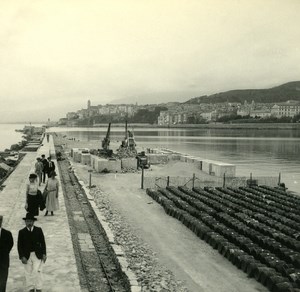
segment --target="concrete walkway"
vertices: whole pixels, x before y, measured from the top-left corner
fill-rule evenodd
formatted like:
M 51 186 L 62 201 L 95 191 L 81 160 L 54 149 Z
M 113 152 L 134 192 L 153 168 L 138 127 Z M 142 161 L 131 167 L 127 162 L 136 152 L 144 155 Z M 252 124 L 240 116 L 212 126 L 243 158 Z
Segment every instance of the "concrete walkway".
M 54 216 L 44 216 L 45 211 L 41 212 L 35 224 L 37 226 L 42 227 L 45 236 L 47 248 L 47 260 L 44 266 L 43 272 L 44 280 L 44 287 L 43 291 L 54 292 L 72 291 L 73 292 L 81 291 L 74 253 L 63 194 L 60 186 L 59 198 L 60 210 L 56 211 Z M 54 153 L 54 146 L 51 134 L 49 143 L 44 139 L 43 144 L 37 152 L 28 152 L 15 170 L 5 182 L 5 188 L 0 193 L 0 214 L 4 216 L 3 223 L 3 227 L 11 231 L 14 239 L 14 246 L 10 254 L 10 268 L 7 289 L 8 292 L 15 291 L 19 292 L 24 291 L 24 269 L 22 264 L 18 257 L 17 244 L 18 231 L 26 225 L 22 219 L 26 213 L 24 209 L 25 201 L 25 186 L 28 181 L 29 174 L 33 172 L 36 158 L 44 154 L 48 157 L 50 153 Z M 56 166 L 57 177 L 60 182 L 60 175 L 57 166 L 57 161 L 53 159 Z M 45 187 L 42 183 L 41 190 Z

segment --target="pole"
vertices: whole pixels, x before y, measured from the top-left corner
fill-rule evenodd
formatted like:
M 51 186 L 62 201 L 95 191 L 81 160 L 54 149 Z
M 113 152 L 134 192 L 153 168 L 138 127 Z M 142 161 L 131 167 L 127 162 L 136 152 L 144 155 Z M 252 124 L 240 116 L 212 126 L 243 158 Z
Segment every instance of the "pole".
M 144 189 L 144 165 L 143 164 L 141 165 L 142 169 L 141 184 L 141 189 Z
M 92 182 L 92 170 L 88 170 L 89 174 L 89 187 L 91 190 Z
M 194 190 L 195 184 L 195 173 L 193 173 L 192 189 L 193 188 Z
M 278 184 L 279 186 L 281 182 L 281 173 L 279 171 Z
M 170 181 L 170 177 L 168 175 L 167 177 L 167 185 L 169 188 Z
M 225 172 L 223 175 L 223 188 L 225 188 Z

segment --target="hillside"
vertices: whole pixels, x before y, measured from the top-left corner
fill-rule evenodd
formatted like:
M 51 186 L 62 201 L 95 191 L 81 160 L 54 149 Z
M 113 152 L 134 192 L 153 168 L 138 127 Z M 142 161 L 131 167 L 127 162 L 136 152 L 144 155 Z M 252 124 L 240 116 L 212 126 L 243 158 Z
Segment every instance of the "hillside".
M 185 102 L 184 104 L 214 103 L 233 102 L 237 102 L 244 103 L 245 99 L 248 102 L 252 102 L 252 100 L 257 103 L 267 103 L 284 102 L 288 100 L 295 100 L 300 101 L 300 81 L 294 81 L 275 87 L 268 89 L 256 89 L 234 90 L 228 91 L 215 94 L 207 96 L 202 96 L 193 98 Z

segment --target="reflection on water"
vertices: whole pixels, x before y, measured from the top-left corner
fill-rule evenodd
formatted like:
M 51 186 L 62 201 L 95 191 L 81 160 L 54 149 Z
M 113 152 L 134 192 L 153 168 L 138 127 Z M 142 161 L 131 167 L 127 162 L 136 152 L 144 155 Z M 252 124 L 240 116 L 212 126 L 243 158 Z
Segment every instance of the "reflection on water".
M 232 163 L 237 165 L 237 175 L 248 175 L 251 173 L 256 176 L 275 175 L 281 174 L 282 179 L 287 185 L 289 189 L 300 192 L 300 131 L 294 130 L 280 130 L 272 129 L 265 130 L 243 129 L 168 129 L 140 128 L 134 130 L 135 138 L 138 145 L 145 148 L 159 148 L 163 147 L 172 149 L 180 152 L 210 159 Z M 103 127 L 101 128 L 54 128 L 50 129 L 65 133 L 69 138 L 73 137 L 80 140 L 93 141 L 99 141 L 99 145 L 106 134 L 107 128 Z M 121 141 L 124 136 L 124 129 L 120 128 L 111 128 L 111 140 Z

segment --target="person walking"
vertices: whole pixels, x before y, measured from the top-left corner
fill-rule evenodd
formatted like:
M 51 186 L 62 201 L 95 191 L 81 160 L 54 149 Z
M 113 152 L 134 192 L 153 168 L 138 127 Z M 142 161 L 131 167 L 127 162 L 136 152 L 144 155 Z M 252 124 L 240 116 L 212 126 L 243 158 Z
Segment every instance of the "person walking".
M 46 177 L 47 172 L 48 174 L 48 160 L 46 159 L 44 154 L 42 155 L 41 156 L 41 161 L 43 164 L 43 171 L 42 182 L 45 183 Z
M 26 184 L 26 193 L 25 210 L 35 216 L 37 216 L 39 215 L 39 211 L 40 199 L 38 195 L 38 191 L 37 175 L 33 173 L 29 175 L 29 183 Z
M 48 165 L 47 170 L 48 178 L 49 178 L 51 173 L 54 171 L 55 171 L 55 165 L 53 161 L 52 162 L 51 157 L 46 158 L 48 159 Z
M 8 276 L 9 268 L 9 254 L 14 244 L 12 234 L 11 232 L 3 228 L 2 227 L 3 217 L 4 216 L 0 215 L 0 292 L 5 292 L 6 290 L 6 285 Z
M 40 186 L 42 182 L 43 166 L 44 168 L 42 161 L 40 160 L 42 159 L 38 157 L 36 160 L 37 160 L 35 164 L 35 174 L 37 175 L 38 179 L 39 186 Z
M 56 174 L 55 170 L 50 173 L 50 177 L 47 182 L 45 189 L 47 193 L 46 202 L 46 211 L 45 216 L 47 216 L 49 211 L 50 212 L 53 217 L 55 211 L 59 209 L 58 195 L 59 189 L 59 183 L 57 179 L 55 178 Z
M 35 292 L 41 292 L 43 284 L 42 275 L 42 267 L 45 262 L 47 258 L 46 253 L 46 244 L 43 232 L 41 228 L 34 226 L 34 222 L 36 219 L 31 213 L 27 213 L 25 218 L 22 219 L 25 220 L 25 228 L 19 230 L 18 239 L 18 244 L 17 242 L 19 258 L 24 266 L 25 278 L 25 285 L 26 291 Z

